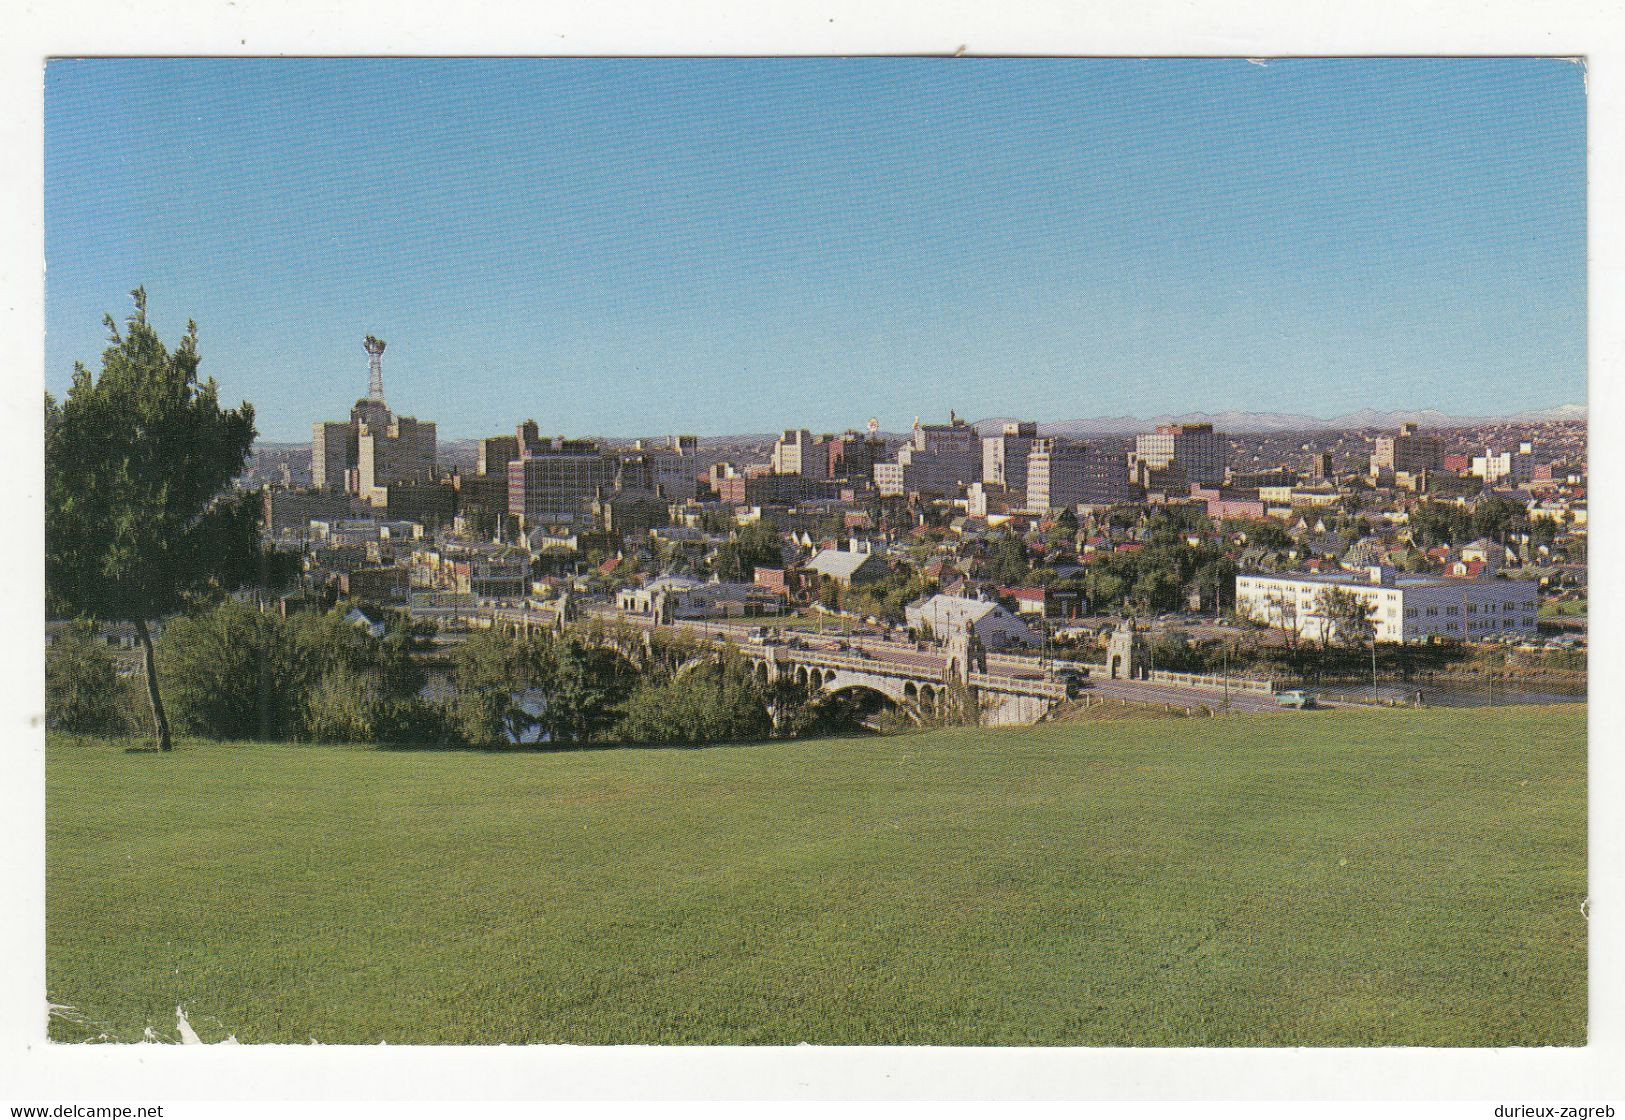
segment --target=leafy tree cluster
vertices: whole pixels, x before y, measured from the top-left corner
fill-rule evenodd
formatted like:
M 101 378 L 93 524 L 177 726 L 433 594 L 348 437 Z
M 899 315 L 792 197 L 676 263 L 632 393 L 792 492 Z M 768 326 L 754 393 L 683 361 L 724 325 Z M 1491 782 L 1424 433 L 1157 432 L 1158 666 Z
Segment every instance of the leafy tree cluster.
M 343 607 L 324 614 L 299 614 L 286 618 L 235 602 L 209 611 L 176 618 L 165 630 L 160 641 L 160 672 L 178 730 L 217 739 L 309 740 L 347 742 L 411 742 L 437 739 L 441 724 L 432 705 L 420 697 L 425 675 L 412 655 L 420 639 L 402 616 L 390 616 L 380 639 L 346 619 Z
M 902 622 L 907 604 L 935 593 L 939 585 L 932 577 L 902 567 L 872 582 L 842 589 L 830 581 L 824 586 L 832 590 L 834 601 L 825 604 L 866 617 L 872 616 L 894 622 Z
M 1346 645 L 1357 645 L 1373 639 L 1376 632 L 1376 603 L 1343 587 L 1329 586 L 1320 591 L 1315 610 L 1323 619 L 1329 640 Z
M 1483 500 L 1470 507 L 1441 502 L 1424 502 L 1415 507 L 1409 515 L 1409 526 L 1413 542 L 1422 547 L 1432 547 L 1440 545 L 1458 546 L 1479 538 L 1506 541 L 1510 535 L 1531 530 L 1525 507 L 1521 503 L 1498 497 Z
M 1025 542 L 1015 535 L 1007 533 L 1000 536 L 989 549 L 986 561 L 988 577 L 1003 586 L 1020 586 L 1027 582 L 1033 567 L 1031 554 Z
M 736 656 L 702 660 L 674 673 L 649 673 L 630 697 L 616 736 L 624 742 L 638 743 L 687 744 L 738 742 L 767 739 L 773 730 L 766 687 L 756 680 L 748 663 Z
M 1206 542 L 1192 547 L 1181 537 L 1156 536 L 1139 551 L 1107 553 L 1087 563 L 1083 577 L 1067 584 L 1080 584 L 1094 613 L 1143 612 L 1163 613 L 1182 609 L 1191 593 L 1200 594 L 1206 601 L 1215 596 L 1221 609 L 1233 604 L 1235 564 L 1218 546 Z
M 46 720 L 48 728 L 72 734 L 95 735 L 125 735 L 136 729 L 131 714 L 135 698 L 135 685 L 119 676 L 117 659 L 105 643 L 97 639 L 91 627 L 79 624 L 59 633 L 46 652 Z
M 601 738 L 620 720 L 621 708 L 634 685 L 635 671 L 628 660 L 615 650 L 574 637 L 547 633 L 515 639 L 494 630 L 473 635 L 456 649 L 453 666 L 454 698 L 451 702 L 450 723 L 458 739 L 472 746 L 503 746 L 538 738 L 553 744 L 582 744 Z
M 1228 519 L 1221 525 L 1226 534 L 1244 534 L 1248 546 L 1277 551 L 1291 550 L 1295 542 L 1284 525 L 1272 520 Z
M 743 526 L 731 539 L 720 546 L 712 559 L 712 570 L 722 580 L 732 582 L 752 582 L 756 567 L 780 567 L 783 563 L 781 536 L 771 522 L 759 521 Z

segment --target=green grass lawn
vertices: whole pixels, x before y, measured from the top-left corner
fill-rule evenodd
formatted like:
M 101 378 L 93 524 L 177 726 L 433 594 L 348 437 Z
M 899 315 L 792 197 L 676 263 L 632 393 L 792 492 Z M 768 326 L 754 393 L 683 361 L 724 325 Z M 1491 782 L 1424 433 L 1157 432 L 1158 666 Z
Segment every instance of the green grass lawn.
M 1538 618 L 1560 618 L 1583 617 L 1587 614 L 1588 600 L 1583 598 L 1561 600 L 1547 599 L 1541 602 L 1537 614 Z
M 125 753 L 123 745 L 54 740 L 48 746 L 48 997 L 78 1013 L 52 1019 L 57 1040 L 173 1038 L 180 1004 L 205 1042 L 234 1034 L 241 1042 L 1151 1045 L 1581 1045 L 1586 1038 L 1585 708 L 1325 712 L 949 732 L 724 748 L 504 754 L 185 742 L 171 755 Z

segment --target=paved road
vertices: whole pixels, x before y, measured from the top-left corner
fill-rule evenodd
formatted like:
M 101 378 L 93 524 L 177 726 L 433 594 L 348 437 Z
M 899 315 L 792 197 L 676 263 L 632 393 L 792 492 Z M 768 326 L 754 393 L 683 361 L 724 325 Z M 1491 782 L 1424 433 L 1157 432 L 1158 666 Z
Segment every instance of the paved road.
M 1218 707 L 1226 701 L 1224 691 L 1141 682 L 1091 678 L 1082 694 L 1149 703 Z M 862 649 L 878 662 L 889 662 L 940 673 L 946 658 L 934 649 L 919 650 L 912 642 L 855 636 L 844 637 L 835 632 L 823 638 L 804 634 L 805 649 L 835 653 L 842 641 L 851 649 Z M 1044 672 L 1043 661 L 1036 655 L 1001 653 L 988 655 L 989 670 L 997 676 Z M 675 624 L 680 629 L 717 636 L 725 635 L 744 644 L 755 624 L 743 624 L 682 620 Z M 1273 697 L 1232 690 L 1229 694 L 1230 710 L 1255 711 L 1279 711 Z M 650 620 L 626 615 L 626 620 L 647 629 Z
M 1143 681 L 1112 680 L 1092 678 L 1083 694 L 1140 702 L 1169 703 L 1178 706 L 1192 706 L 1203 705 L 1213 708 L 1222 707 L 1225 701 L 1225 691 L 1156 684 Z M 1279 707 L 1272 696 L 1231 690 L 1228 695 L 1230 709 L 1234 711 L 1279 711 Z
M 940 675 L 944 667 L 945 656 L 933 647 L 922 650 L 907 640 L 888 640 L 872 636 L 845 635 L 833 630 L 824 637 L 802 634 L 803 648 L 813 652 L 840 653 L 843 644 L 850 650 L 861 650 L 879 663 L 890 662 Z M 1095 676 L 1089 680 L 1082 694 L 1137 702 L 1191 706 L 1219 707 L 1226 701 L 1223 691 L 1136 681 L 1110 680 Z M 705 620 L 677 620 L 674 628 L 702 636 L 721 637 L 747 645 L 756 623 L 734 623 Z M 1044 679 L 1050 679 L 1044 662 L 1037 656 L 998 652 L 987 657 L 991 674 L 1002 676 L 1043 673 Z M 1229 693 L 1229 709 L 1241 711 L 1279 711 L 1272 697 L 1233 691 Z M 646 629 L 653 627 L 652 619 L 589 606 L 584 613 Z M 551 620 L 551 612 L 533 612 L 539 622 Z

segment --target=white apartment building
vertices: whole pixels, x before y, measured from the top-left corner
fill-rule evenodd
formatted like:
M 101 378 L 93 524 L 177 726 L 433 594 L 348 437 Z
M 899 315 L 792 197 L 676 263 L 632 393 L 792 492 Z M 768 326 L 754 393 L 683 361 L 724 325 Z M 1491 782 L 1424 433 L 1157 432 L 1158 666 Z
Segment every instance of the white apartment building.
M 1278 628 L 1291 629 L 1310 640 L 1325 641 L 1329 625 L 1319 608 L 1320 594 L 1329 587 L 1340 587 L 1374 604 L 1378 641 L 1414 642 L 1437 638 L 1471 642 L 1502 635 L 1533 636 L 1536 632 L 1537 582 L 1399 575 L 1386 566 L 1366 570 L 1325 573 L 1246 573 L 1236 576 L 1236 613 Z
M 1470 473 L 1491 485 L 1506 478 L 1516 484 L 1528 483 L 1533 477 L 1534 458 L 1532 442 L 1523 442 L 1516 452 L 1508 451 L 1497 452 L 1492 448 L 1486 448 L 1483 455 L 1475 456 L 1471 459 Z

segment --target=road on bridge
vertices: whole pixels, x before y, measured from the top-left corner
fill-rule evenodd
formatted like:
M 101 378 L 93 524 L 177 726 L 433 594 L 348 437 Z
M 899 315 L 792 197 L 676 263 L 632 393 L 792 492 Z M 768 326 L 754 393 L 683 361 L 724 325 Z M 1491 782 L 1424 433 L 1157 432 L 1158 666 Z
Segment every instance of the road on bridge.
M 1274 697 L 1231 689 L 1227 699 L 1224 690 L 1170 685 L 1137 680 L 1112 680 L 1091 676 L 1081 694 L 1134 702 L 1217 708 L 1226 704 L 1235 711 L 1280 711 Z M 823 638 L 804 634 L 798 636 L 806 650 L 838 654 L 844 648 L 870 658 L 940 674 L 946 660 L 941 652 L 930 648 L 921 650 L 912 642 L 855 635 L 844 636 L 833 634 Z M 1008 653 L 988 654 L 989 671 L 1000 676 L 1039 676 L 1050 679 L 1039 656 Z M 753 625 L 705 620 L 678 620 L 674 625 L 679 629 L 747 644 Z M 602 617 L 615 617 L 647 629 L 653 620 L 604 611 Z

